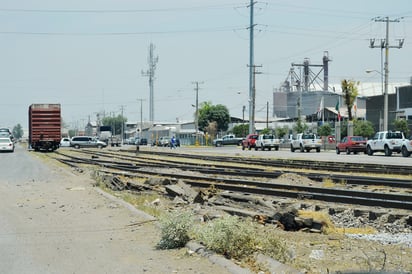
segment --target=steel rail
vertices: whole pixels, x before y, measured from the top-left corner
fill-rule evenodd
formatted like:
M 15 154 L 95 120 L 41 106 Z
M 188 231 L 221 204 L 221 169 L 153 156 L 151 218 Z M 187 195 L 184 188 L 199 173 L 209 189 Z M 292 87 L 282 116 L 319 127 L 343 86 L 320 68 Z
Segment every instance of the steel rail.
M 116 160 L 125 159 L 134 161 L 133 164 L 117 162 L 118 166 L 122 164 L 126 167 L 139 165 L 139 167 L 144 167 L 163 168 L 166 166 L 170 168 L 178 168 L 183 170 L 209 174 L 216 174 L 230 176 L 255 177 L 275 179 L 286 173 L 291 173 L 303 176 L 315 181 L 319 181 L 330 180 L 336 183 L 341 183 L 343 182 L 348 185 L 370 185 L 406 188 L 412 188 L 412 180 L 394 178 L 388 179 L 379 177 L 375 177 L 335 174 L 313 173 L 293 171 L 283 172 L 285 171 L 265 171 L 264 168 L 255 167 L 252 169 L 241 167 L 229 167 L 226 165 L 215 163 L 211 166 L 206 166 L 194 163 L 183 163 L 177 160 L 155 160 L 151 159 L 149 163 L 147 159 L 140 159 L 133 157 L 116 155 Z M 112 163 L 113 161 L 98 159 L 93 160 L 106 163 Z M 107 153 L 95 152 L 96 155 L 107 157 Z
M 336 172 L 365 172 L 378 174 L 412 175 L 412 169 L 408 166 L 359 163 L 329 162 L 323 161 L 305 160 L 291 159 L 253 158 L 253 163 L 265 166 L 276 167 L 283 167 L 318 170 L 324 170 Z M 242 164 L 250 164 L 252 159 L 245 157 L 219 156 L 201 155 L 182 153 L 175 153 L 160 151 L 139 151 L 139 154 L 164 155 L 166 156 L 188 158 L 215 161 L 221 161 Z M 129 150 L 120 150 L 122 151 L 130 153 L 135 151 Z
M 206 177 L 206 176 L 180 174 L 165 172 L 143 170 L 134 166 L 113 163 L 108 161 L 95 161 L 95 159 L 58 159 L 62 162 L 90 164 L 112 169 L 126 171 L 130 173 L 135 173 L 184 179 L 186 183 L 199 187 L 208 187 L 213 186 L 223 190 L 227 190 L 247 193 L 294 198 L 318 200 L 332 202 L 385 207 L 412 210 L 412 196 L 401 194 L 368 192 L 364 191 L 323 188 L 308 186 L 291 185 L 253 181 L 234 179 Z

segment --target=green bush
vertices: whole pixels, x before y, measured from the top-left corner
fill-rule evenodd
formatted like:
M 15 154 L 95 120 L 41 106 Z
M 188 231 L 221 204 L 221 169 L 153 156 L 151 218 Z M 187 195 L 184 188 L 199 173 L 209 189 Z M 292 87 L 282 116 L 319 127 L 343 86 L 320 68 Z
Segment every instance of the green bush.
M 168 213 L 163 215 L 159 217 L 161 232 L 161 239 L 158 244 L 158 248 L 163 249 L 168 249 L 179 248 L 185 246 L 190 239 L 189 233 L 192 229 L 193 225 L 193 218 L 191 213 L 185 212 L 181 212 L 179 213 Z
M 258 252 L 276 259 L 282 262 L 286 262 L 288 258 L 286 247 L 275 234 L 274 228 L 270 226 L 263 226 L 249 219 L 244 219 L 233 216 L 228 216 L 223 218 L 215 219 L 206 223 L 198 223 L 194 226 L 194 218 L 192 214 L 188 212 L 173 212 L 161 216 L 159 220 L 161 228 L 161 239 L 158 244 L 158 248 L 165 249 L 170 249 L 183 247 L 192 238 L 206 246 L 206 248 L 224 256 L 238 260 L 247 261 L 253 260 L 253 256 Z
M 212 221 L 200 226 L 196 232 L 196 236 L 200 242 L 202 242 L 207 248 L 230 258 L 240 259 L 253 254 L 256 244 L 255 240 L 254 225 L 251 221 L 245 222 L 240 220 L 239 218 L 230 216 Z

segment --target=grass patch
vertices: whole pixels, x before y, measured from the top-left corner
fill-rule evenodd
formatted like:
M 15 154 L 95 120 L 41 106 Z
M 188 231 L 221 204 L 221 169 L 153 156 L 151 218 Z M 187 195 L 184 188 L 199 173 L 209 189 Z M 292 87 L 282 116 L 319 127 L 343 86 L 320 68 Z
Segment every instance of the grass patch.
M 156 194 L 143 194 L 139 195 L 128 193 L 123 193 L 122 195 L 122 199 L 131 204 L 138 209 L 147 213 L 155 217 L 159 217 L 160 216 L 162 211 L 153 203 L 152 202 L 156 200 L 160 200 L 161 202 L 162 197 Z
M 347 184 L 346 180 L 342 179 L 338 182 L 334 182 L 331 178 L 325 178 L 322 180 L 323 186 L 323 187 L 328 188 L 332 188 L 338 185 L 343 186 L 345 186 Z

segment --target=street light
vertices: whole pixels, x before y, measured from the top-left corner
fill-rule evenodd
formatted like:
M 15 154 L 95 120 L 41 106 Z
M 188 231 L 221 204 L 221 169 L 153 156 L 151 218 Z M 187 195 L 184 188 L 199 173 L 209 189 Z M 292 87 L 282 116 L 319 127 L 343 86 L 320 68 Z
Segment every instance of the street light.
M 375 72 L 381 75 L 381 86 L 383 90 L 383 76 L 385 79 L 383 95 L 384 93 L 384 109 L 383 126 L 383 130 L 386 131 L 388 130 L 388 78 L 387 74 L 388 75 L 386 67 L 385 68 L 385 74 L 382 74 L 382 72 L 376 70 L 368 69 L 364 72 L 368 73 Z

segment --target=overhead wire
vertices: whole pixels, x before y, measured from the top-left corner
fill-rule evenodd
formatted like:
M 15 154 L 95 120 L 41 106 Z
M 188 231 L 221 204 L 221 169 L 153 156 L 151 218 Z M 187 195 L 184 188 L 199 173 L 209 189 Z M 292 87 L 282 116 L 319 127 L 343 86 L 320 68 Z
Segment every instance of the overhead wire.
M 0 12 L 31 13 L 143 13 L 164 12 L 187 11 L 192 11 L 196 10 L 203 11 L 207 9 L 218 9 L 222 8 L 233 7 L 236 3 L 230 4 L 210 5 L 206 5 L 192 6 L 163 8 L 141 9 L 35 9 L 13 8 L 0 8 Z

